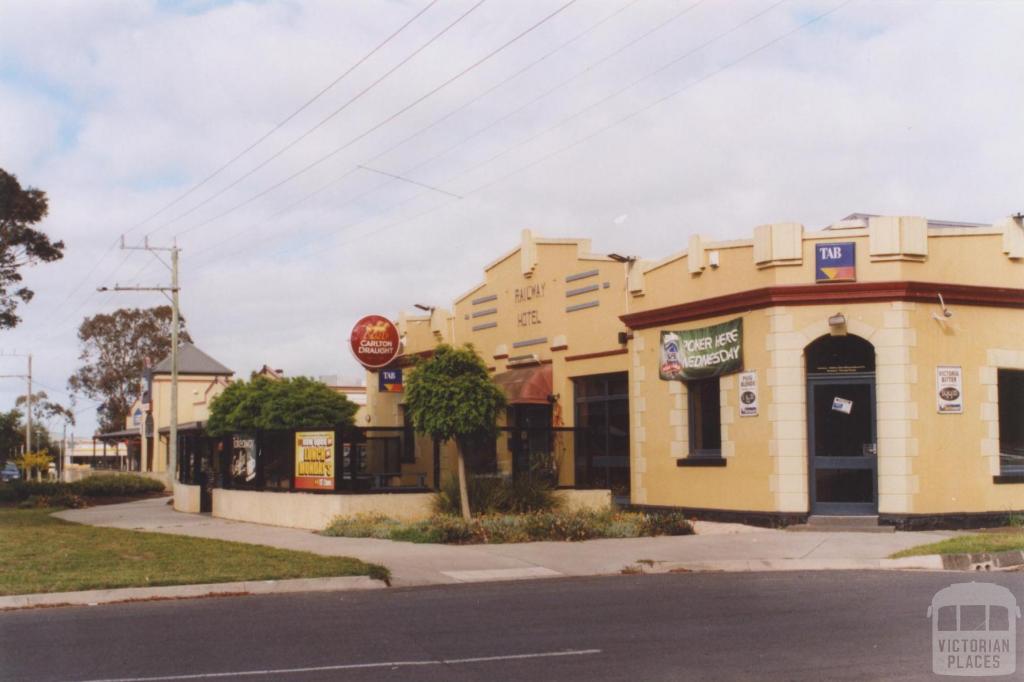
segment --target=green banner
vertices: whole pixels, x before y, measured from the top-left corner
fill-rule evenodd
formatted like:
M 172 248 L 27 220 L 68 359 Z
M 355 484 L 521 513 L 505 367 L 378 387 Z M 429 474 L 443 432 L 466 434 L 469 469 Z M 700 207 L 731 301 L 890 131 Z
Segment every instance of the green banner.
M 661 331 L 660 371 L 659 375 L 662 380 L 688 380 L 709 378 L 737 372 L 743 370 L 742 349 L 742 317 L 728 322 L 692 330 Z

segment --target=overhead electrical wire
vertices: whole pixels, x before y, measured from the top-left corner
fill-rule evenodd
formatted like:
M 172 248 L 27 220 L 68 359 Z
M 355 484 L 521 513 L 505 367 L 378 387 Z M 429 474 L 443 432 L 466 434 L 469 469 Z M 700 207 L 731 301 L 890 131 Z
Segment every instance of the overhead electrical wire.
M 627 42 L 605 56 L 536 96 L 510 113 L 503 116 L 427 159 L 403 171 L 401 175 L 406 176 L 448 153 L 466 142 L 523 110 L 588 73 L 594 69 L 671 24 L 704 2 L 704 0 L 697 0 Z M 498 154 L 436 184 L 443 186 L 489 163 L 498 157 L 533 140 L 622 93 L 649 78 L 744 27 L 787 1 L 779 0 L 773 4 L 749 17 L 726 31 L 719 34 L 702 44 L 671 60 L 657 69 L 631 82 L 613 93 L 563 119 L 551 126 L 525 140 L 513 144 Z M 417 194 L 389 208 L 395 208 L 416 199 Z M 348 229 L 364 222 L 364 220 L 348 224 L 339 229 Z M 384 186 L 379 185 L 356 198 L 369 194 Z
M 499 53 L 577 2 L 577 0 L 569 0 L 560 7 L 476 61 L 371 127 L 273 185 L 207 220 L 180 231 L 175 236 L 181 236 L 218 220 L 257 200 L 315 168 L 399 117 L 452 83 L 463 77 Z
M 454 116 L 498 89 L 600 27 L 637 3 L 641 0 L 630 0 L 626 4 L 547 52 L 503 79 L 480 94 L 473 97 L 440 118 L 425 126 L 360 164 L 371 164 L 381 159 L 386 155 Z M 255 226 L 261 226 L 321 193 L 330 187 L 340 183 L 354 174 L 357 168 L 352 168 L 337 178 L 333 179 L 295 201 L 269 215 Z M 232 240 L 243 232 L 251 231 L 252 226 L 248 226 L 231 233 L 223 239 L 196 252 L 200 255 L 212 252 Z M 384 181 L 345 202 L 341 207 L 348 205 L 391 183 Z
M 836 6 L 801 23 L 792 29 L 764 43 L 705 75 L 669 92 L 656 100 L 598 129 L 575 141 L 550 152 L 497 178 L 462 192 L 462 197 L 473 195 L 523 172 L 580 145 L 694 87 L 716 76 L 850 4 L 854 0 L 845 0 Z M 686 56 L 706 47 L 733 33 L 787 1 L 782 0 L 746 19 L 742 22 L 706 41 L 699 46 L 619 90 L 616 94 L 632 88 L 636 84 L 682 60 Z M 425 216 L 452 205 L 457 200 L 450 200 L 407 217 L 401 218 L 381 227 L 338 243 L 338 245 L 345 245 L 394 228 Z M 537 137 L 564 124 L 569 119 L 563 119 L 540 133 L 513 145 L 513 147 L 528 143 Z M 477 165 L 445 180 L 444 184 L 481 166 Z M 349 229 L 370 220 L 364 219 L 344 226 L 339 229 Z M 415 199 L 417 195 L 390 207 L 395 208 Z M 289 249 L 278 253 L 284 255 L 296 249 Z M 610 97 L 604 97 L 601 102 L 607 101 Z M 597 103 L 586 108 L 592 109 Z
M 180 202 L 205 185 L 290 122 L 377 53 L 438 2 L 440 0 L 429 0 L 431 1 L 338 76 L 278 123 L 208 175 L 146 219 L 128 229 L 125 235 L 154 219 Z
M 342 81 L 400 34 L 440 0 L 430 0 L 426 5 L 333 80 L 269 130 L 211 173 L 173 200 L 148 217 L 125 230 L 123 234 L 128 234 L 141 227 L 176 205 L 209 182 L 282 128 Z M 120 241 L 118 237 L 113 242 L 93 264 L 84 277 L 68 291 L 67 295 L 50 311 L 51 315 L 57 313 L 92 276 L 111 253 L 115 251 Z M 107 277 L 113 277 L 119 267 Z
M 478 0 L 476 3 L 394 66 L 353 96 L 327 116 L 258 164 L 230 183 L 191 208 L 150 232 L 150 235 L 193 213 L 230 190 L 278 158 L 349 107 L 435 42 L 456 26 L 488 0 Z
M 646 105 L 616 120 L 569 144 L 559 148 L 496 179 L 464 192 L 464 196 L 475 194 L 534 167 L 552 158 L 587 142 L 633 118 L 724 72 L 751 57 L 773 46 L 797 33 L 807 27 L 833 14 L 855 0 L 844 0 L 836 6 L 803 22 L 792 29 L 764 43 L 705 75 L 674 90 Z M 454 201 L 449 201 L 412 216 L 396 221 L 338 244 L 343 245 L 386 231 L 451 205 Z

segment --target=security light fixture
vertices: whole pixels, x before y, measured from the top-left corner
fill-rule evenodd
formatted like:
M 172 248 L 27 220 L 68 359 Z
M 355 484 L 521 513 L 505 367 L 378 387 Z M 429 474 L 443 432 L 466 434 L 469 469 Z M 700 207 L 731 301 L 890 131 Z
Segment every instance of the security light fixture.
M 932 312 L 932 318 L 940 322 L 944 322 L 948 319 L 953 317 L 953 311 L 949 310 L 946 305 L 943 297 L 941 293 L 937 294 L 941 310 L 941 315 L 937 312 Z
M 828 323 L 831 335 L 836 336 L 844 336 L 846 333 L 846 325 L 847 321 L 844 315 L 840 311 L 834 315 L 828 318 Z
M 413 305 L 416 308 L 428 312 L 433 312 L 435 307 L 417 303 Z
M 637 256 L 625 256 L 615 253 L 611 253 L 606 255 L 607 257 L 617 262 L 624 263 L 631 263 L 637 260 Z

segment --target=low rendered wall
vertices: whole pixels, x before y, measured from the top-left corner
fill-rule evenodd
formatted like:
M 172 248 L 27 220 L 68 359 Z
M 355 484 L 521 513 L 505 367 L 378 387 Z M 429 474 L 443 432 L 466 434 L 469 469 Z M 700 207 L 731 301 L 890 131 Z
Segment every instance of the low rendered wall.
M 335 516 L 350 516 L 358 514 L 375 513 L 401 520 L 418 520 L 431 516 L 433 493 L 367 494 L 350 495 L 334 494 L 288 493 L 215 489 L 213 493 L 213 517 L 263 524 L 315 530 L 323 530 Z
M 201 486 L 181 484 L 176 482 L 174 488 L 174 509 L 180 512 L 199 513 L 201 510 L 200 496 Z
M 582 509 L 598 511 L 605 511 L 611 508 L 611 490 L 586 490 L 564 489 L 556 491 L 556 495 L 561 501 L 564 508 L 570 510 L 577 510 Z

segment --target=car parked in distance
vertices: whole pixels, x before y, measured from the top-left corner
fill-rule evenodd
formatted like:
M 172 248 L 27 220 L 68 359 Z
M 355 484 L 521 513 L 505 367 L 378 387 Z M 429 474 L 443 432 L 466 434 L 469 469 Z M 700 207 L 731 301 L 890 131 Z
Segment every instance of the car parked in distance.
M 5 481 L 19 480 L 21 477 L 20 472 L 17 467 L 13 462 L 7 462 L 0 472 L 0 481 Z

